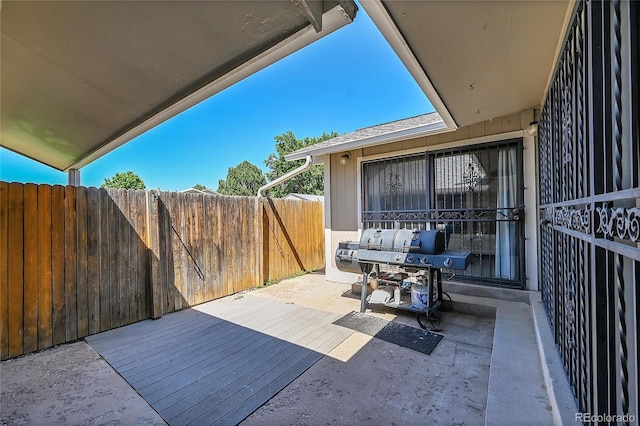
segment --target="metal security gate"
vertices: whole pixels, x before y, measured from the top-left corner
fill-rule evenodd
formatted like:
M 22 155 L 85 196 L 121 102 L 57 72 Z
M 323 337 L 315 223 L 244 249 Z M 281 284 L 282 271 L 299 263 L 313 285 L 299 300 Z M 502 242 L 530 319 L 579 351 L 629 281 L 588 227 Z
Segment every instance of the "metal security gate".
M 363 227 L 389 228 L 398 227 L 414 229 L 441 229 L 444 233 L 447 250 L 464 250 L 473 252 L 472 261 L 466 270 L 442 270 L 461 280 L 510 287 L 524 288 L 524 225 L 522 159 L 522 139 L 515 139 L 494 143 L 364 162 L 362 172 L 363 216 Z
M 580 410 L 606 423 L 628 423 L 638 419 L 638 358 L 640 302 L 640 149 L 639 122 L 640 113 L 639 20 L 640 2 L 579 1 L 541 114 L 539 133 L 540 220 L 540 272 L 543 303 L 571 386 Z

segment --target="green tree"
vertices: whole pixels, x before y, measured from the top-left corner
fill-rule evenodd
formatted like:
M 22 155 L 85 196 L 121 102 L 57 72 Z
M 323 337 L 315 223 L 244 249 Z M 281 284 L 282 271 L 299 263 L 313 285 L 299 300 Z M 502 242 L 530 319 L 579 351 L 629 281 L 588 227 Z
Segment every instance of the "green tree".
M 146 187 L 142 179 L 136 174 L 131 171 L 127 171 L 122 173 L 118 172 L 111 178 L 105 178 L 104 184 L 100 185 L 104 188 L 131 189 L 142 190 L 146 188 Z
M 245 160 L 235 167 L 230 167 L 228 170 L 227 178 L 219 180 L 217 192 L 221 194 L 228 195 L 255 196 L 259 188 L 267 183 L 262 171 L 255 165 Z
M 205 185 L 197 184 L 193 186 L 193 188 L 201 191 L 208 189 Z
M 297 139 L 293 132 L 289 131 L 285 133 L 274 137 L 275 141 L 276 154 L 271 153 L 265 161 L 265 165 L 270 169 L 265 175 L 270 182 L 304 164 L 304 160 L 288 161 L 285 160 L 285 155 L 298 150 L 338 136 L 337 132 L 325 133 L 318 137 L 307 137 L 303 139 Z M 301 193 L 321 195 L 324 193 L 324 174 L 323 165 L 313 165 L 310 169 L 268 190 L 268 196 L 277 198 L 283 197 L 291 193 Z

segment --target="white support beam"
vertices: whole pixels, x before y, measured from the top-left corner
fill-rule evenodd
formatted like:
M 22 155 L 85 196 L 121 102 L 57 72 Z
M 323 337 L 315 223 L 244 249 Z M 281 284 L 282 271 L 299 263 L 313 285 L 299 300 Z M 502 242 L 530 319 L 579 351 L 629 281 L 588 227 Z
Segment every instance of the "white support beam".
M 81 174 L 80 169 L 69 169 L 68 172 L 68 184 L 74 186 L 80 186 L 81 182 Z

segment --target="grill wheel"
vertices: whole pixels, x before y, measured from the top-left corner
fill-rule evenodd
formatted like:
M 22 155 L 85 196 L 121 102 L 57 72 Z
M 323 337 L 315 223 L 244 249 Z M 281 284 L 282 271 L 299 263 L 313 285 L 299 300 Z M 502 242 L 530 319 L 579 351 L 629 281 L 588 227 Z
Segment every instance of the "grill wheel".
M 436 309 L 430 307 L 424 312 L 417 312 L 416 317 L 417 321 L 421 328 L 430 330 L 431 331 L 439 331 L 441 319 L 440 314 Z M 438 302 L 439 308 L 438 306 L 439 311 L 450 311 L 452 308 L 452 300 L 449 294 L 445 292 L 442 292 L 442 299 Z
M 421 328 L 430 330 L 431 331 L 440 331 L 440 316 L 438 312 L 432 308 L 427 308 L 426 312 L 420 312 L 416 313 L 416 318 Z

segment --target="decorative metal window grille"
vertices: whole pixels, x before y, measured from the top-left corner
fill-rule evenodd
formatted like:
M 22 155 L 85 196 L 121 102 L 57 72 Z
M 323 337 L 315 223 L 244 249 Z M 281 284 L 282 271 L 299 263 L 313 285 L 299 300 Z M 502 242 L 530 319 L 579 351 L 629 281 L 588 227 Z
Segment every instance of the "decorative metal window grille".
M 640 4 L 636 2 L 606 1 L 584 1 L 578 3 L 541 115 L 539 132 L 540 244 L 540 272 L 543 304 L 561 357 L 580 410 L 596 415 L 630 414 L 638 419 L 639 328 L 640 238 L 640 141 L 638 120 L 640 116 L 639 17 Z

